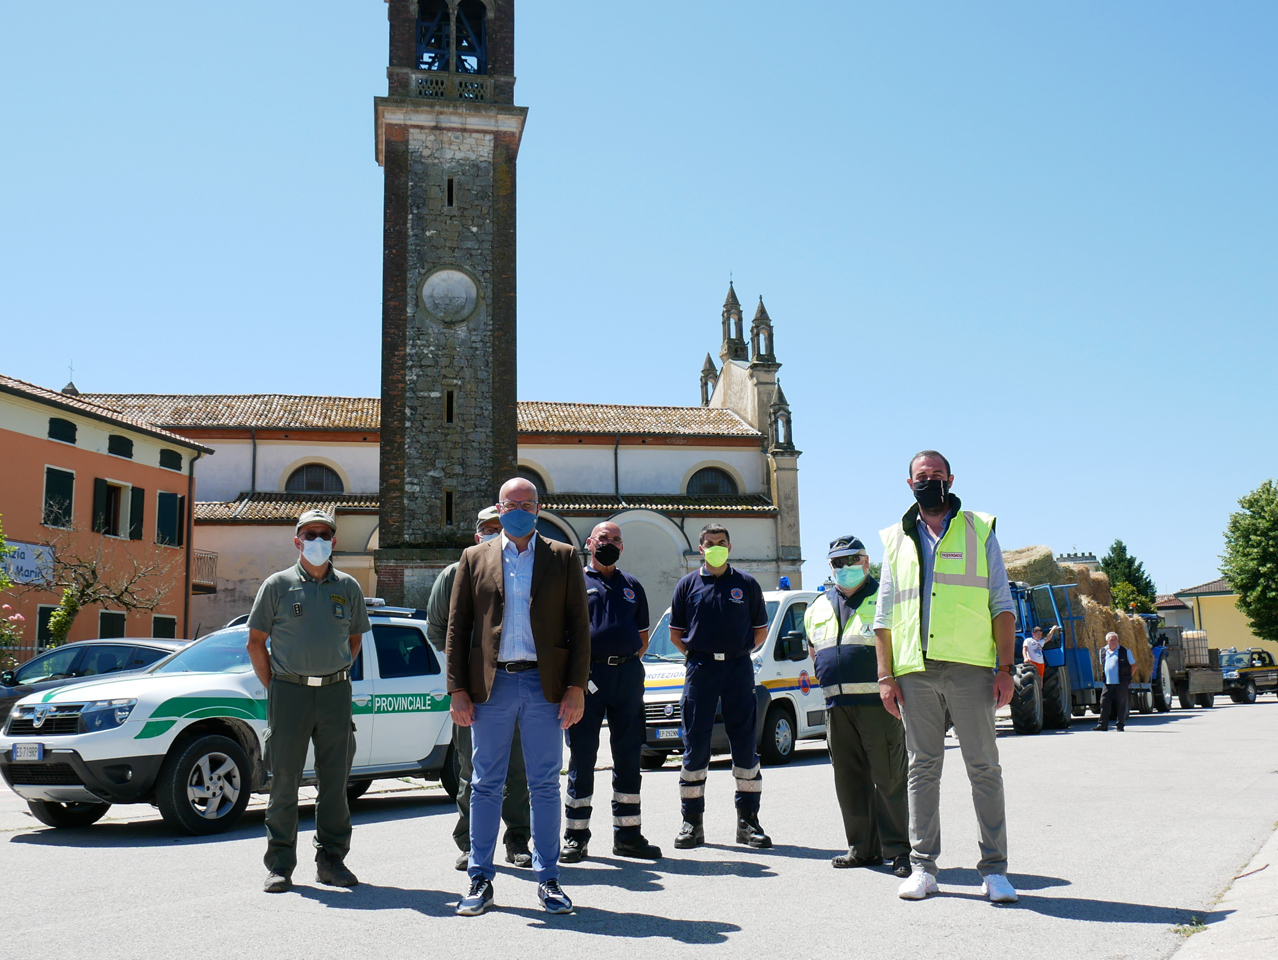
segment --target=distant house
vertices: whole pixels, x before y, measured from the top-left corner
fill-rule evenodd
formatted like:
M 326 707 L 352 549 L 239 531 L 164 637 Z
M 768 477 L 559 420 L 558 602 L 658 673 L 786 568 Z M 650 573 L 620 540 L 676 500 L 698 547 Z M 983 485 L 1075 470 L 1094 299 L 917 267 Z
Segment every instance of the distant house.
M 1156 599 L 1155 606 L 1157 613 L 1163 617 L 1165 623 L 1169 626 L 1177 626 L 1187 629 L 1195 629 L 1193 611 L 1187 604 L 1172 594 L 1159 594 Z
M 1194 629 L 1206 630 L 1211 647 L 1226 649 L 1232 647 L 1243 650 L 1258 645 L 1278 655 L 1278 643 L 1262 640 L 1252 633 L 1246 617 L 1237 607 L 1238 596 L 1225 579 L 1218 579 L 1176 592 L 1173 596 L 1188 606 L 1192 613 Z

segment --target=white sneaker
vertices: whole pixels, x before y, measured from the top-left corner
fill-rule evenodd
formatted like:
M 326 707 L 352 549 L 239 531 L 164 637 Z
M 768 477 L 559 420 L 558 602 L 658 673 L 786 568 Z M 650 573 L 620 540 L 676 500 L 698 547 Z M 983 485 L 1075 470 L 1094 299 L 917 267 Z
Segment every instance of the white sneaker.
M 997 903 L 1013 903 L 1018 901 L 1018 894 L 1004 874 L 990 874 L 983 879 L 982 892 L 991 901 Z
M 915 866 L 910 876 L 900 884 L 897 895 L 902 899 L 909 900 L 921 900 L 932 894 L 937 893 L 939 889 L 936 879 L 922 867 Z

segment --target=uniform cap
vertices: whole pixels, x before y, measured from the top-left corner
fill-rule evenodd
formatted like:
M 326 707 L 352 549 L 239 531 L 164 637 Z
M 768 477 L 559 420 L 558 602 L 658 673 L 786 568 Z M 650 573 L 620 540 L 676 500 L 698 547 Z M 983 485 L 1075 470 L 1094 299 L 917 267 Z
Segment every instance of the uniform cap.
M 847 535 L 830 542 L 827 559 L 856 556 L 866 554 L 866 550 L 863 543 L 856 536 Z
M 315 508 L 306 511 L 299 517 L 295 529 L 295 533 L 304 526 L 311 523 L 322 523 L 328 525 L 333 532 L 336 533 L 336 521 L 331 515 L 320 509 Z
M 475 530 L 478 534 L 482 525 L 486 522 L 500 518 L 500 510 L 494 505 L 485 508 L 478 512 L 476 521 Z

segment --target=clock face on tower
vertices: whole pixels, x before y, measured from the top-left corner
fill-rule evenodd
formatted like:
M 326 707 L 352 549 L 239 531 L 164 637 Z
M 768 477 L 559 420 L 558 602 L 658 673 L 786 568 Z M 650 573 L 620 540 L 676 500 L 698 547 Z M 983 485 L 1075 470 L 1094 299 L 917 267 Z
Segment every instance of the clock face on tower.
M 442 323 L 453 324 L 465 322 L 474 315 L 479 304 L 479 290 L 473 278 L 459 269 L 446 267 L 435 270 L 425 278 L 420 287 L 420 303 L 430 316 Z

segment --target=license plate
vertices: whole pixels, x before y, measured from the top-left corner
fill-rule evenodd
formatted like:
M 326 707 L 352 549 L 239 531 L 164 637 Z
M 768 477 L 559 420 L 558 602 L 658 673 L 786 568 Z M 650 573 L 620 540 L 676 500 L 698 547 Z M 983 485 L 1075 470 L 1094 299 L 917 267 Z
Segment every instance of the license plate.
M 44 748 L 42 743 L 20 743 L 13 745 L 13 761 L 42 761 Z
M 668 728 L 657 728 L 657 739 L 679 739 L 679 728 L 675 727 Z

